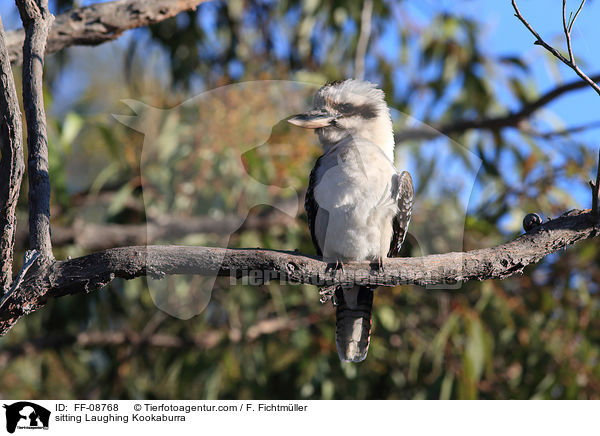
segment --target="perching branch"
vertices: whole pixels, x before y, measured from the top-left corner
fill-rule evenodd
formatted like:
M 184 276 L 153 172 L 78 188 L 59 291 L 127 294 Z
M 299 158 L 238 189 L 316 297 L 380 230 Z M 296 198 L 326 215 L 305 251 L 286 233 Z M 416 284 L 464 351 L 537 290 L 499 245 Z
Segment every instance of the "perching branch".
M 165 275 L 180 274 L 214 275 L 240 278 L 246 276 L 258 282 L 278 280 L 284 283 L 305 283 L 319 285 L 331 285 L 370 284 L 380 286 L 394 286 L 404 284 L 415 284 L 423 286 L 491 279 L 502 279 L 521 272 L 526 266 L 537 262 L 547 255 L 581 240 L 595 237 L 600 234 L 600 223 L 587 211 L 572 211 L 558 218 L 548 221 L 512 241 L 497 247 L 460 252 L 432 255 L 424 257 L 385 259 L 383 271 L 374 271 L 368 262 L 345 263 L 343 272 L 330 272 L 326 263 L 316 258 L 298 253 L 258 249 L 232 249 L 208 247 L 174 246 L 125 247 L 111 249 L 74 259 L 33 266 L 20 287 L 0 311 L 0 335 L 6 333 L 22 316 L 43 306 L 48 299 L 71 294 L 87 293 L 105 286 L 117 277 L 127 279 L 143 276 L 160 278 Z
M 43 98 L 43 62 L 48 32 L 54 19 L 48 8 L 48 0 L 16 0 L 26 34 L 23 49 L 23 67 L 22 71 L 23 91 L 23 102 L 27 124 L 28 166 L 29 194 L 29 214 L 30 246 L 47 258 L 53 258 L 50 235 L 50 190 L 46 120 Z
M 535 44 L 542 46 L 557 58 L 576 72 L 576 74 L 580 77 L 600 95 L 600 86 L 595 82 L 598 82 L 589 77 L 579 68 L 574 59 L 571 44 L 571 33 L 572 27 L 586 0 L 582 0 L 582 1 L 574 17 L 568 23 L 566 19 L 566 0 L 563 0 L 563 29 L 567 40 L 567 44 L 569 59 L 565 58 L 558 50 L 546 43 L 522 15 L 517 7 L 516 0 L 512 0 L 512 5 L 515 11 L 515 15 L 536 38 Z
M 183 11 L 194 9 L 200 4 L 208 0 L 120 0 L 105 3 L 101 3 L 79 8 L 75 8 L 57 16 L 54 24 L 48 36 L 46 52 L 51 53 L 56 52 L 73 45 L 96 45 L 116 39 L 126 30 L 149 25 L 159 22 L 174 16 Z M 11 62 L 16 63 L 22 63 L 21 48 L 25 37 L 24 31 L 21 29 L 7 33 L 8 45 Z
M 12 273 L 14 246 L 16 227 L 16 217 L 15 213 L 24 169 L 21 116 L 11 67 L 8 54 L 5 35 L 1 19 L 0 20 L 0 151 L 1 155 L 0 166 L 0 295 L 4 294 L 10 287 L 12 279 Z

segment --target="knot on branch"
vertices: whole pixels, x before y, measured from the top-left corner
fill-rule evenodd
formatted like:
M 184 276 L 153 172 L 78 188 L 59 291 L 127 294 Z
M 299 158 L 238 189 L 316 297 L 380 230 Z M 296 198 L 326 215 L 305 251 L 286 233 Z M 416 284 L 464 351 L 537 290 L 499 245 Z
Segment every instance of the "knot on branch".
M 528 232 L 534 228 L 542 224 L 542 218 L 536 213 L 529 213 L 524 217 L 523 222 L 523 227 L 526 233 L 527 232 Z

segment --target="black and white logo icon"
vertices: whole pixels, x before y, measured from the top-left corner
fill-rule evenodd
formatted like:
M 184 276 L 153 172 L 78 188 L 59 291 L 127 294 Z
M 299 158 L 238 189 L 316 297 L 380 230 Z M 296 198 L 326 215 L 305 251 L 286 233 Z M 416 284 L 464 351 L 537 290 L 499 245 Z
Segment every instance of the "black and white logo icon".
M 50 411 L 43 407 L 31 402 L 23 401 L 8 405 L 4 405 L 6 417 L 6 428 L 9 433 L 14 433 L 16 429 L 48 429 L 50 415 Z

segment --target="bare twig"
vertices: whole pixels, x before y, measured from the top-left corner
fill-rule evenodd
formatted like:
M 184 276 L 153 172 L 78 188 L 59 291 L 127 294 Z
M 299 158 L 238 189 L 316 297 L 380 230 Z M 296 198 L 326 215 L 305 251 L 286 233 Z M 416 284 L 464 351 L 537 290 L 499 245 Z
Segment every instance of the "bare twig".
M 1 156 L 0 165 L 0 293 L 4 295 L 9 288 L 12 280 L 13 257 L 16 226 L 16 217 L 15 212 L 24 170 L 21 115 L 7 48 L 7 44 L 1 18 L 0 21 L 0 152 Z
M 355 56 L 355 78 L 359 80 L 363 80 L 364 76 L 365 60 L 366 52 L 371 33 L 371 25 L 373 5 L 373 0 L 364 0 L 361 15 L 361 22 L 360 33 L 358 39 Z
M 563 25 L 565 33 L 567 37 L 567 43 L 570 59 L 565 58 L 559 51 L 545 42 L 522 15 L 517 7 L 516 0 L 512 0 L 512 5 L 515 11 L 515 15 L 536 38 L 535 44 L 542 46 L 565 64 L 575 71 L 580 77 L 600 95 L 600 86 L 580 69 L 575 62 L 572 54 L 570 36 L 572 27 L 575 20 L 581 11 L 585 0 L 583 0 L 577 12 L 570 23 L 567 23 L 565 16 L 565 0 L 563 0 Z
M 49 12 L 47 0 L 16 0 L 26 34 L 23 49 L 23 101 L 27 123 L 28 167 L 29 191 L 29 216 L 30 242 L 31 248 L 39 251 L 44 257 L 53 258 L 50 235 L 50 190 L 46 120 L 44 107 L 42 78 L 43 74 L 43 62 L 48 31 L 54 18 Z
M 573 62 L 574 60 L 571 43 L 571 34 L 569 30 L 569 25 L 567 24 L 566 13 L 566 0 L 563 0 L 562 14 L 563 28 L 565 35 L 567 46 L 570 61 Z
M 546 222 L 511 242 L 492 248 L 414 258 L 385 259 L 383 271 L 373 271 L 369 262 L 344 263 L 344 272 L 330 272 L 326 263 L 317 258 L 297 253 L 259 249 L 231 249 L 208 247 L 168 246 L 129 247 L 111 249 L 74 259 L 54 262 L 42 268 L 32 268 L 18 289 L 0 311 L 0 334 L 6 333 L 22 316 L 43 306 L 48 299 L 71 294 L 85 293 L 101 288 L 117 277 L 128 279 L 148 275 L 157 278 L 172 274 L 192 274 L 214 276 L 242 277 L 247 276 L 259 281 L 278 280 L 284 283 L 305 283 L 317 285 L 334 284 L 345 286 L 353 284 L 391 286 L 402 284 L 435 285 L 475 280 L 500 279 L 522 272 L 525 266 L 537 262 L 545 256 L 580 240 L 595 237 L 600 233 L 600 223 L 587 211 L 572 211 L 556 219 Z
M 46 53 L 52 53 L 74 45 L 96 45 L 116 39 L 126 30 L 149 25 L 159 22 L 174 16 L 183 11 L 194 9 L 200 4 L 208 0 L 119 0 L 72 9 L 58 16 L 48 36 Z M 7 33 L 9 48 L 10 58 L 13 63 L 22 63 L 21 50 L 24 38 L 24 31 L 21 29 Z
M 586 0 L 582 0 L 582 1 L 578 9 L 575 14 L 575 15 L 570 22 L 568 29 L 569 33 L 572 31 L 572 28 L 577 17 L 581 11 L 584 5 Z

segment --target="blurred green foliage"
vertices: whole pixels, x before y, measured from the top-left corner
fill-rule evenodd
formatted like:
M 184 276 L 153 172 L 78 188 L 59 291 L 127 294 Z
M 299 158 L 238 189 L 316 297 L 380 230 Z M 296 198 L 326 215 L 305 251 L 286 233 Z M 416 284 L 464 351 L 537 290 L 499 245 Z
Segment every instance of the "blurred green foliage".
M 525 269 L 525 275 L 501 281 L 470 282 L 455 290 L 428 290 L 414 286 L 379 289 L 375 295 L 372 342 L 367 360 L 360 364 L 343 364 L 338 361 L 334 340 L 335 317 L 330 305 L 320 305 L 316 287 L 271 284 L 252 287 L 219 278 L 204 312 L 186 321 L 172 317 L 155 308 L 146 279 L 116 281 L 99 292 L 49 301 L 45 308 L 21 320 L 0 342 L 0 395 L 5 398 L 105 398 L 307 399 L 478 398 L 600 398 L 600 354 L 599 253 L 597 240 L 577 244 Z M 144 135 L 117 122 L 108 113 L 128 113 L 120 98 L 138 99 L 155 108 L 175 108 L 198 91 L 247 80 L 285 79 L 316 83 L 351 76 L 360 20 L 361 2 L 233 0 L 203 4 L 196 12 L 184 14 L 106 46 L 73 49 L 47 59 L 46 80 L 54 226 L 71 226 L 98 223 L 139 223 L 167 213 L 179 217 L 211 216 L 218 220 L 224 210 L 261 214 L 274 213 L 270 206 L 257 206 L 244 195 L 249 187 L 235 171 L 247 172 L 253 179 L 281 190 L 260 192 L 268 203 L 283 192 L 303 189 L 318 151 L 315 138 L 306 132 L 291 131 L 272 109 L 291 96 L 238 93 L 221 94 L 143 119 L 145 136 L 155 138 L 154 147 L 146 147 Z M 460 208 L 459 191 L 443 190 L 444 205 L 418 204 L 425 191 L 439 189 L 428 175 L 444 173 L 454 162 L 478 173 L 463 228 L 431 229 L 439 236 L 464 236 L 464 250 L 495 245 L 520 234 L 520 219 L 530 211 L 553 217 L 578 205 L 573 193 L 582 191 L 596 164 L 594 148 L 577 135 L 544 136 L 534 133 L 564 127 L 551 118 L 538 116 L 523 124 L 521 130 L 469 131 L 436 140 L 458 145 L 450 161 L 440 161 L 431 150 L 431 141 L 412 140 L 397 145 L 410 155 L 418 192 L 414 226 L 428 226 L 431 210 L 445 216 Z M 530 64 L 517 53 L 500 58 L 489 53 L 481 42 L 482 22 L 442 12 L 424 24 L 411 15 L 402 2 L 376 1 L 365 77 L 383 87 L 390 106 L 432 126 L 501 114 L 541 94 L 528 74 Z M 275 225 L 265 229 L 235 232 L 226 243 L 231 246 L 313 251 L 303 212 L 293 225 Z M 399 48 L 394 54 L 377 49 L 391 27 Z M 197 234 L 176 241 L 191 244 L 219 243 L 213 234 Z M 85 246 L 54 247 L 57 258 L 86 254 Z M 171 338 L 170 346 L 135 342 L 139 338 Z M 164 280 L 170 298 L 177 298 L 177 279 Z M 19 226 L 25 225 L 26 203 L 21 201 Z M 481 168 L 469 167 L 471 153 L 481 161 Z M 55 9 L 67 9 L 73 2 L 60 0 Z M 93 333 L 103 334 L 104 343 L 93 342 Z

